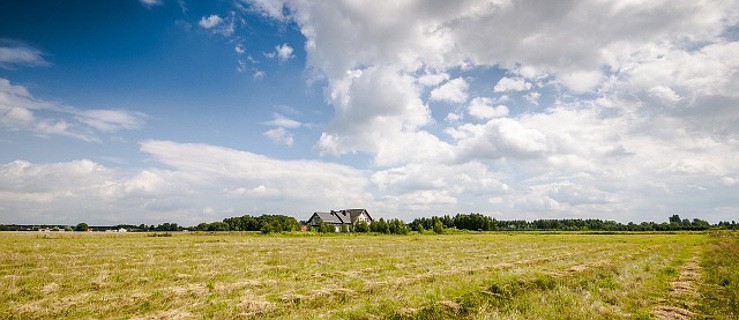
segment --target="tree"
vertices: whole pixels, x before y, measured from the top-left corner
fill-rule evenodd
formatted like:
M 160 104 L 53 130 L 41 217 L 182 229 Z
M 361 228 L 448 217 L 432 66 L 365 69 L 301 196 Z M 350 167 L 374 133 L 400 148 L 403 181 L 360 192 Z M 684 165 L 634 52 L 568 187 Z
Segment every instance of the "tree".
M 436 221 L 434 224 L 433 229 L 435 233 L 440 234 L 444 233 L 444 226 L 442 222 L 440 221 Z
M 402 220 L 398 219 L 391 219 L 389 223 L 390 233 L 402 235 L 406 235 L 410 233 L 410 229 Z
M 318 228 L 318 232 L 321 233 L 331 233 L 336 232 L 336 229 L 334 225 L 326 222 L 321 221 L 319 224 Z
M 389 225 L 388 224 L 383 218 L 378 219 L 380 220 L 374 221 L 370 224 L 370 230 L 373 232 L 382 233 L 386 233 L 384 234 L 390 233 Z
M 274 232 L 274 227 L 269 223 L 265 223 L 260 230 L 263 234 L 267 234 L 273 232 Z
M 682 221 L 678 214 L 672 215 L 674 216 L 669 217 L 669 222 L 672 224 L 680 224 Z
M 74 229 L 76 231 L 88 231 L 89 227 L 86 223 L 80 223 L 76 225 Z
M 223 222 L 213 222 L 208 225 L 208 231 L 228 231 L 228 224 L 227 224 Z
M 359 221 L 355 223 L 354 228 L 354 232 L 368 232 L 370 231 L 370 227 L 368 223 L 365 221 Z
M 417 224 L 416 226 L 416 230 L 421 234 L 423 234 L 425 230 L 423 225 L 421 224 Z
M 692 229 L 697 230 L 705 230 L 710 228 L 711 227 L 710 223 L 704 220 L 698 219 L 699 218 L 694 218 L 692 224 Z

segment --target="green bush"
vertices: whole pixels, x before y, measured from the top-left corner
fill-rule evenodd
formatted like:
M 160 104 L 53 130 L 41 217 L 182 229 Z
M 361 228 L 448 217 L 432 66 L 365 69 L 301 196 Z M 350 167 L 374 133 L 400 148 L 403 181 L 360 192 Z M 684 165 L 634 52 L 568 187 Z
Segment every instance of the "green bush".
M 443 222 L 437 221 L 434 224 L 433 229 L 435 233 L 440 234 L 444 233 L 444 227 L 442 223 Z
M 354 224 L 354 232 L 361 232 L 365 233 L 370 231 L 370 226 L 367 222 L 363 221 L 359 221 Z
M 334 225 L 329 223 L 324 222 L 320 222 L 319 226 L 318 227 L 318 232 L 321 233 L 332 233 L 336 232 L 336 229 Z

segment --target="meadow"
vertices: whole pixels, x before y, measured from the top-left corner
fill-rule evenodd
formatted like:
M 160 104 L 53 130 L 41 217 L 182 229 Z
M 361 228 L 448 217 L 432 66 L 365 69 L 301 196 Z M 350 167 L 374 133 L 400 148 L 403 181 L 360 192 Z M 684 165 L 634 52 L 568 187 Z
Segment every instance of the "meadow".
M 244 232 L 150 234 L 146 233 L 1 232 L 0 237 L 0 319 L 231 319 L 235 318 L 274 319 L 638 319 L 737 318 L 739 279 L 739 238 L 736 233 L 606 234 L 566 233 L 512 233 L 414 234 L 409 236 L 296 233 L 271 236 Z

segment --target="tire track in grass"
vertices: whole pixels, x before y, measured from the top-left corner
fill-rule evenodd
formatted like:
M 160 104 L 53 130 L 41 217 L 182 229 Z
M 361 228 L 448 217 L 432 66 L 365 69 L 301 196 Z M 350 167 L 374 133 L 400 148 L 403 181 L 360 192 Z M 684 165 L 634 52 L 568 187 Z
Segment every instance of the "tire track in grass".
M 698 292 L 698 288 L 703 276 L 701 267 L 699 261 L 700 252 L 693 252 L 692 257 L 683 264 L 679 269 L 676 281 L 670 283 L 670 291 L 669 298 L 661 300 L 661 304 L 657 305 L 652 308 L 652 314 L 656 319 L 663 320 L 686 320 L 694 317 L 698 314 L 690 310 L 697 306 L 700 296 Z

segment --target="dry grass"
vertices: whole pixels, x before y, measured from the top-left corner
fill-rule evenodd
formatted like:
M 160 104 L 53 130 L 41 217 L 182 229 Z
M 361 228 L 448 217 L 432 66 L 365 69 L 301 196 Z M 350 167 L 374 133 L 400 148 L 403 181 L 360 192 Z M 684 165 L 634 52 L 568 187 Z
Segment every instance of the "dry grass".
M 140 319 L 227 319 L 238 318 L 317 319 L 430 318 L 511 319 L 564 318 L 575 319 L 647 318 L 678 308 L 693 313 L 691 305 L 671 305 L 689 300 L 699 285 L 701 271 L 695 259 L 707 244 L 708 236 L 700 234 L 650 235 L 520 234 L 491 233 L 485 234 L 390 236 L 263 236 L 245 233 L 215 234 L 182 233 L 169 237 L 149 237 L 145 234 L 87 234 L 58 233 L 50 237 L 35 233 L 0 233 L 0 318 L 23 319 L 133 318 Z

